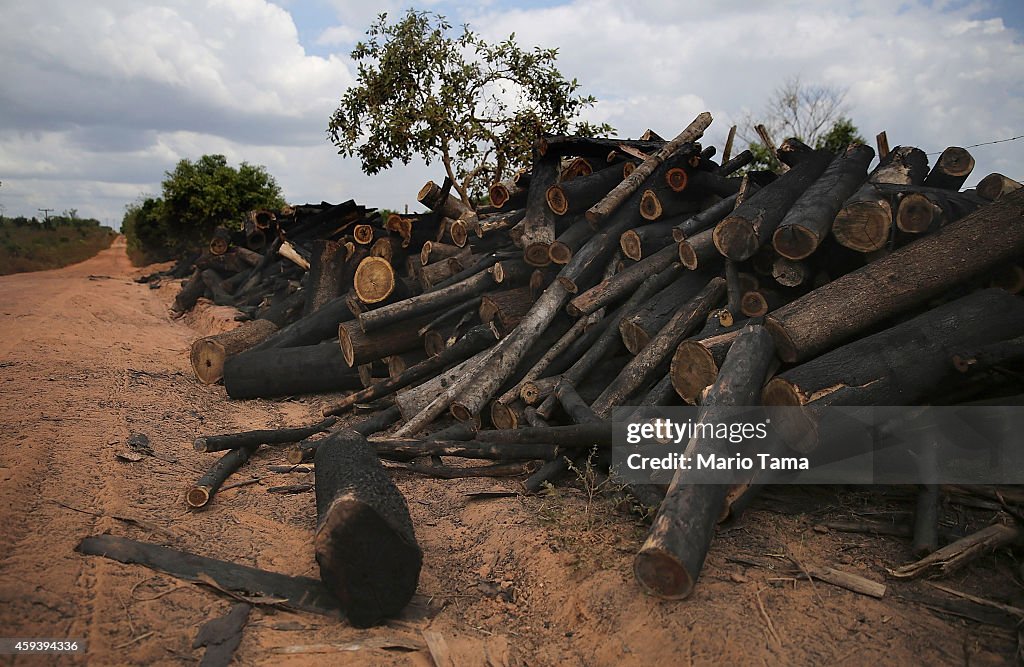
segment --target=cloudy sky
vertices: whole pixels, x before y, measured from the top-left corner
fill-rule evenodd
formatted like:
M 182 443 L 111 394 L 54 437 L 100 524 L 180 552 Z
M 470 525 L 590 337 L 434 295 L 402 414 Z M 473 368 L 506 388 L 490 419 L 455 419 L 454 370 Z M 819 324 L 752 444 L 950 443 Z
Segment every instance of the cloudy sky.
M 180 159 L 221 152 L 231 161 L 266 165 L 292 203 L 353 198 L 370 206 L 397 208 L 415 204 L 415 194 L 425 180 L 442 176 L 439 164 L 399 166 L 373 178 L 362 175 L 357 161 L 340 157 L 326 139 L 327 119 L 355 75 L 348 53 L 378 12 L 400 13 L 409 2 L 337 0 L 37 0 L 31 3 L 0 0 L 0 183 L 0 205 L 6 215 L 38 215 L 37 208 L 68 209 L 117 225 L 127 204 L 146 194 L 157 194 L 162 176 Z M 636 136 L 648 127 L 672 137 L 699 112 L 709 110 L 716 119 L 704 142 L 721 146 L 731 121 L 761 109 L 775 87 L 791 76 L 846 89 L 848 112 L 866 138 L 886 129 L 891 145 L 916 145 L 929 153 L 1024 134 L 1024 2 L 1013 0 L 965 2 L 876 0 L 819 2 L 805 0 L 692 2 L 499 0 L 484 3 L 450 0 L 414 4 L 468 24 L 490 40 L 515 32 L 519 44 L 558 47 L 560 69 L 601 100 L 587 115 L 592 120 L 610 122 L 622 136 Z M 1024 179 L 1024 140 L 971 149 L 978 163 L 970 183 L 993 171 Z

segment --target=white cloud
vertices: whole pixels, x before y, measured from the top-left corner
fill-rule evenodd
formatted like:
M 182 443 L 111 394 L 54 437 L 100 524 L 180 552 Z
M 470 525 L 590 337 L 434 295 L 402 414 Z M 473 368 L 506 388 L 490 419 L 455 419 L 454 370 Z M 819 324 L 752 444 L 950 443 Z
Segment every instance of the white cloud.
M 327 120 L 355 71 L 344 54 L 382 10 L 396 18 L 404 4 L 328 0 L 334 14 L 305 33 L 323 56 L 304 50 L 288 3 L 259 0 L 97 0 L 89 3 L 43 0 L 31 3 L 7 3 L 0 29 L 0 174 L 0 201 L 8 214 L 33 213 L 37 207 L 71 208 L 115 222 L 138 193 L 155 192 L 164 173 L 179 159 L 218 151 L 232 160 L 267 165 L 291 201 L 356 199 L 372 206 L 402 207 L 427 178 L 438 178 L 438 165 L 398 167 L 371 178 L 361 174 L 357 160 L 341 159 L 325 138 Z M 636 136 L 648 127 L 670 137 L 706 108 L 717 118 L 705 142 L 721 145 L 729 125 L 746 111 L 758 112 L 775 87 L 789 77 L 846 88 L 850 114 L 866 138 L 886 129 L 891 144 L 912 144 L 933 151 L 1021 134 L 1024 115 L 1024 46 L 1019 33 L 1006 28 L 1000 19 L 974 20 L 973 13 L 984 4 L 870 1 L 822 3 L 794 0 L 754 5 L 736 0 L 716 3 L 576 1 L 552 7 L 509 9 L 500 4 L 456 1 L 419 3 L 420 7 L 446 14 L 456 24 L 466 21 L 492 41 L 514 33 L 522 46 L 559 47 L 559 67 L 601 100 L 585 117 L 613 124 L 622 136 Z M 1021 179 L 1020 142 L 977 148 L 975 180 L 994 170 Z

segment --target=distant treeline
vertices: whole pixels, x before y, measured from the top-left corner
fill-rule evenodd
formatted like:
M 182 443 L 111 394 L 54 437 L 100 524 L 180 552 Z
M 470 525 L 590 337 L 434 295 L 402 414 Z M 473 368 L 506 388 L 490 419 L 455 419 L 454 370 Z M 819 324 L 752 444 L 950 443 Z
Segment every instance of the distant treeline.
M 75 209 L 41 220 L 36 218 L 0 216 L 0 275 L 58 268 L 88 259 L 109 246 L 117 235 L 110 227 L 104 226 L 96 219 L 78 217 Z

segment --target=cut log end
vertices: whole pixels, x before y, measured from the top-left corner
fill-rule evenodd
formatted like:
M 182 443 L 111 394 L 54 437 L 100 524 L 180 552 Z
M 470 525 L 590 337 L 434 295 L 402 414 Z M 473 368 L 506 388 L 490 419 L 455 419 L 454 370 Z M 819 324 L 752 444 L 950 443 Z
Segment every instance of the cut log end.
M 358 224 L 353 229 L 353 237 L 358 244 L 367 245 L 373 241 L 374 235 L 374 230 L 372 226 L 367 224 Z
M 782 361 L 788 363 L 795 363 L 798 359 L 798 352 L 795 344 L 783 325 L 770 316 L 765 319 L 765 325 L 774 340 L 777 354 Z
M 659 219 L 663 212 L 663 207 L 656 193 L 652 190 L 648 189 L 643 192 L 640 202 L 640 213 L 643 218 L 647 220 L 652 221 Z
M 697 254 L 691 244 L 685 240 L 679 241 L 678 251 L 680 262 L 685 268 L 692 271 L 697 269 L 699 263 Z
M 550 244 L 544 243 L 530 243 L 524 250 L 523 257 L 527 264 L 536 267 L 541 267 L 549 265 L 551 261 L 549 253 Z
M 844 207 L 836 217 L 833 227 L 833 234 L 838 242 L 845 247 L 861 252 L 869 252 L 881 249 L 887 242 L 892 222 L 892 208 L 885 202 L 857 202 Z
M 642 242 L 638 233 L 634 230 L 627 230 L 620 238 L 620 246 L 624 256 L 635 261 L 640 261 L 642 257 Z
M 210 253 L 216 256 L 224 255 L 227 251 L 229 247 L 229 243 L 228 239 L 216 237 L 210 241 L 209 247 Z
M 207 452 L 207 439 L 204 437 L 199 437 L 194 440 L 194 450 L 198 452 Z
M 214 384 L 222 379 L 224 363 L 227 355 L 224 346 L 215 340 L 206 338 L 195 341 L 191 347 L 190 360 L 196 377 L 203 383 L 209 385 Z
M 638 354 L 650 341 L 650 334 L 635 322 L 629 319 L 623 319 L 619 327 L 620 332 L 624 345 L 629 352 L 634 355 Z
M 519 428 L 519 420 L 517 411 L 505 404 L 498 401 L 492 401 L 490 410 L 491 421 L 495 428 L 500 429 L 514 429 Z
M 186 495 L 186 503 L 192 508 L 197 509 L 207 505 L 211 497 L 210 489 L 203 486 L 195 486 L 190 488 Z
M 497 208 L 501 208 L 510 198 L 510 193 L 507 186 L 501 182 L 490 185 L 488 192 L 489 198 L 492 205 Z
M 546 200 L 551 211 L 557 215 L 564 215 L 568 212 L 569 203 L 561 187 L 555 185 L 547 189 L 545 196 Z
M 566 244 L 556 240 L 548 248 L 548 256 L 552 263 L 560 265 L 565 265 L 570 261 L 573 255 L 573 250 Z
M 685 566 L 671 554 L 660 549 L 646 547 L 634 557 L 634 574 L 637 581 L 647 593 L 661 598 L 678 600 L 687 598 L 693 591 L 695 583 L 694 577 L 686 570 Z
M 466 246 L 468 239 L 468 232 L 465 223 L 460 220 L 453 220 L 450 224 L 448 232 L 454 245 L 455 245 L 461 248 Z
M 927 231 L 942 214 L 941 209 L 937 206 L 926 196 L 920 193 L 907 193 L 900 202 L 896 217 L 897 227 L 902 231 L 910 233 L 921 233 Z
M 370 627 L 389 617 L 399 614 L 415 593 L 423 556 L 417 545 L 411 544 L 375 510 L 349 493 L 335 498 L 315 534 L 314 547 L 322 581 L 338 597 L 349 621 L 356 627 Z M 390 575 L 381 576 L 382 571 Z
M 748 317 L 759 317 L 765 315 L 769 310 L 768 302 L 764 295 L 756 291 L 749 291 L 744 293 L 741 299 L 740 309 L 743 314 Z
M 670 374 L 673 387 L 679 396 L 689 404 L 696 404 L 703 390 L 715 382 L 718 374 L 719 368 L 711 352 L 705 346 L 689 341 L 683 341 L 678 347 L 673 356 L 670 367 Z
M 780 227 L 773 233 L 772 245 L 777 252 L 784 257 L 793 260 L 803 259 L 814 253 L 820 242 L 817 236 L 810 230 L 803 226 L 794 224 Z
M 378 303 L 388 298 L 394 290 L 396 281 L 394 270 L 390 263 L 382 258 L 370 256 L 363 259 L 356 269 L 353 280 L 353 286 L 358 299 L 363 303 L 369 304 Z
M 676 167 L 669 170 L 666 174 L 666 183 L 674 192 L 681 192 L 687 187 L 688 179 L 687 173 L 684 169 Z
M 759 243 L 753 221 L 739 216 L 733 215 L 725 218 L 715 227 L 713 235 L 714 243 L 719 252 L 724 256 L 735 261 L 743 261 L 754 255 L 759 250 Z

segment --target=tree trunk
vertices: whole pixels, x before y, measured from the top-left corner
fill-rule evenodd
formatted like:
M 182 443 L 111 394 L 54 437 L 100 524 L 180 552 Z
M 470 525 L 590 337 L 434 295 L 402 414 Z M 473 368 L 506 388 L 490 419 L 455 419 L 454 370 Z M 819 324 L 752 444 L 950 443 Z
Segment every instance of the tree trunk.
M 482 271 L 456 284 L 406 299 L 360 315 L 358 319 L 361 328 L 368 333 L 396 323 L 403 322 L 416 317 L 433 312 L 479 295 L 493 287 L 494 281 L 490 273 Z
M 933 167 L 924 181 L 923 185 L 958 192 L 973 170 L 975 163 L 973 156 L 966 149 L 958 147 L 948 147 L 941 154 Z
M 684 599 L 691 594 L 703 566 L 728 489 L 726 485 L 693 483 L 693 471 L 677 470 L 644 544 L 634 559 L 634 574 L 643 589 L 649 593 L 667 599 Z M 745 328 L 734 344 L 715 383 L 707 396 L 705 415 L 714 416 L 716 408 L 756 405 L 759 392 L 774 359 L 772 339 L 763 328 L 751 325 Z M 687 447 L 687 455 L 725 453 L 717 440 L 694 438 Z
M 199 452 L 208 452 L 223 451 L 247 447 L 257 447 L 263 444 L 280 444 L 295 443 L 318 433 L 326 431 L 337 422 L 337 417 L 329 417 L 314 425 L 305 427 L 248 431 L 244 432 L 199 437 L 194 440 L 194 449 Z
M 811 269 L 809 265 L 802 261 L 793 260 L 782 257 L 776 257 L 772 264 L 772 268 L 771 275 L 779 285 L 792 288 L 809 283 L 811 276 Z
M 187 312 L 193 308 L 198 300 L 205 293 L 206 286 L 202 279 L 201 271 L 196 268 L 188 280 L 184 281 L 180 290 L 175 298 L 172 310 L 176 316 Z
M 501 461 L 530 460 L 551 460 L 561 456 L 564 450 L 560 445 L 552 443 L 523 443 L 517 444 L 486 442 L 475 440 L 447 440 L 431 438 L 427 440 L 405 439 L 387 439 L 369 441 L 378 456 L 390 460 L 404 462 L 427 456 L 444 456 Z
M 712 121 L 711 115 L 705 111 L 697 117 L 685 130 L 641 163 L 635 170 L 600 201 L 589 209 L 586 214 L 587 220 L 596 227 L 606 219 L 631 196 L 665 159 L 682 148 L 684 144 L 690 143 L 699 139 Z
M 224 383 L 228 396 L 235 399 L 250 398 L 266 398 L 278 396 L 328 392 L 340 390 L 361 388 L 358 375 L 346 365 L 341 349 L 336 343 L 328 342 L 317 345 L 249 351 L 228 358 L 224 366 Z
M 724 256 L 735 261 L 743 261 L 753 256 L 761 246 L 771 238 L 780 222 L 800 196 L 818 179 L 833 160 L 833 155 L 826 151 L 816 151 L 772 184 L 760 189 L 749 197 L 715 227 L 714 236 L 715 245 Z
M 345 363 L 350 367 L 356 366 L 378 360 L 393 354 L 401 353 L 421 347 L 422 343 L 418 329 L 431 321 L 431 316 L 427 315 L 415 319 L 404 321 L 366 334 L 355 321 L 345 322 L 339 325 L 338 336 L 340 347 Z
M 633 311 L 630 315 L 623 317 L 619 325 L 619 330 L 626 349 L 633 355 L 637 355 L 648 345 L 650 341 L 677 312 L 681 304 L 686 304 L 706 286 L 710 276 L 702 273 L 685 271 L 679 274 L 675 280 Z
M 1005 195 L 1023 187 L 1024 185 L 999 173 L 992 173 L 985 177 L 977 184 L 976 189 L 978 196 L 990 201 L 994 201 Z
M 227 358 L 250 349 L 279 330 L 274 323 L 264 319 L 245 321 L 238 328 L 218 334 L 201 338 L 193 342 L 190 352 L 190 362 L 197 378 L 205 384 L 214 384 L 223 377 L 224 364 Z
M 313 243 L 313 251 L 306 283 L 306 296 L 303 314 L 309 314 L 317 310 L 332 299 L 342 295 L 346 291 L 346 287 L 341 281 L 344 262 L 344 256 L 343 245 L 335 241 L 318 240 Z
M 569 303 L 567 311 L 571 316 L 576 317 L 592 313 L 598 309 L 623 297 L 629 293 L 649 277 L 657 274 L 671 266 L 678 256 L 678 247 L 670 245 L 601 282 L 585 292 L 574 297 Z
M 687 218 L 682 222 L 676 225 L 673 231 L 673 240 L 679 242 L 711 228 L 735 209 L 736 195 L 731 195 L 716 203 L 696 215 Z
M 623 180 L 624 172 L 622 164 L 609 166 L 586 176 L 553 185 L 546 190 L 545 199 L 550 211 L 559 216 L 581 214 L 598 202 Z
M 322 581 L 339 599 L 349 621 L 356 627 L 370 627 L 399 614 L 411 599 L 417 588 L 422 558 L 405 499 L 392 482 L 373 449 L 362 435 L 347 429 L 336 432 L 324 440 L 315 455 L 317 523 L 313 546 Z
M 944 228 L 942 234 L 927 236 L 887 256 L 818 288 L 769 315 L 766 323 L 774 338 L 781 358 L 790 363 L 815 356 L 878 322 L 915 306 L 955 285 L 1010 260 L 1024 252 L 1024 225 L 1018 224 L 1024 193 L 1023 189 L 977 210 L 969 216 Z
M 225 291 L 221 285 L 223 281 L 220 275 L 214 269 L 207 269 L 202 272 L 201 276 L 204 283 L 212 296 L 214 303 L 219 306 L 234 306 L 234 299 Z
M 725 280 L 716 277 L 706 284 L 704 289 L 679 310 L 640 353 L 628 362 L 626 366 L 601 394 L 591 406 L 598 417 L 606 417 L 614 406 L 623 404 L 633 394 L 657 374 L 667 370 L 669 355 L 673 353 L 680 341 L 706 319 L 710 311 L 725 296 Z
M 543 157 L 535 151 L 531 180 L 527 195 L 526 214 L 522 222 L 522 230 L 521 245 L 523 249 L 523 258 L 530 266 L 544 266 L 549 263 L 548 248 L 555 239 L 555 215 L 548 206 L 545 196 L 548 189 L 556 184 L 558 177 L 559 161 L 556 156 Z
M 854 144 L 849 147 L 843 155 L 833 161 L 818 180 L 805 191 L 782 220 L 772 237 L 772 244 L 777 252 L 788 259 L 797 260 L 810 256 L 827 236 L 837 215 L 843 204 L 861 185 L 867 179 L 867 167 L 875 153 L 870 147 L 862 144 Z

